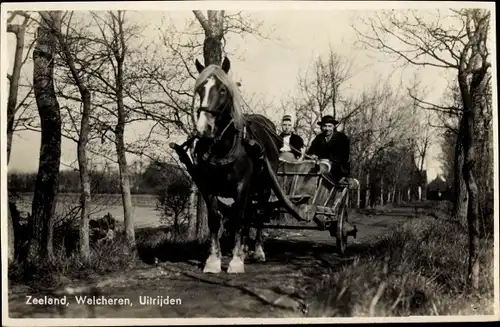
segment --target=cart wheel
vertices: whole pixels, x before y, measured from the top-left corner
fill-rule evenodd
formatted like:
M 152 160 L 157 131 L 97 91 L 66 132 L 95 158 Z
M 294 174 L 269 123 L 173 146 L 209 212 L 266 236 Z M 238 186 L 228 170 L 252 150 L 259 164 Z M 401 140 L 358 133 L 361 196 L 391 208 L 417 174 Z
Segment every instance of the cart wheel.
M 340 216 L 338 217 L 336 235 L 336 247 L 337 253 L 342 256 L 345 252 L 347 245 L 347 236 L 344 231 L 344 223 L 347 222 L 348 218 L 347 209 L 348 208 L 344 207 Z

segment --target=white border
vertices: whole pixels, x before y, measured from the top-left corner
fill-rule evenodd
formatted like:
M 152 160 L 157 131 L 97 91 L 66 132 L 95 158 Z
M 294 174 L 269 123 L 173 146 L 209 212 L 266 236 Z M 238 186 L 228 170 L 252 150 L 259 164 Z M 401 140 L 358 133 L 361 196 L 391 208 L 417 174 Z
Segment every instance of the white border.
M 434 2 L 406 1 L 402 2 L 390 1 L 231 1 L 165 1 L 161 2 L 137 1 L 115 2 L 6 3 L 1 6 L 1 32 L 0 37 L 2 49 L 6 49 L 6 27 L 7 11 L 16 10 L 107 10 L 115 9 L 134 10 L 180 10 L 184 11 L 193 9 L 258 10 L 353 10 L 420 8 L 447 8 L 451 7 L 460 8 L 466 7 L 485 8 L 492 10 L 491 20 L 492 24 L 492 70 L 494 146 L 494 202 L 495 217 L 498 217 L 499 208 L 498 177 L 498 112 L 496 48 L 496 7 L 494 2 L 458 2 L 446 1 Z M 6 186 L 7 169 L 6 158 L 6 139 L 5 135 L 6 125 L 6 107 L 7 83 L 6 78 L 1 78 L 2 97 L 0 114 L 1 130 L 0 146 L 2 150 L 1 161 L 1 211 L 2 223 L 1 227 L 2 255 L 2 324 L 12 326 L 90 326 L 98 324 L 104 324 L 109 326 L 122 325 L 158 325 L 175 324 L 179 325 L 236 324 L 260 323 L 267 324 L 288 323 L 292 324 L 315 323 L 368 323 L 391 322 L 494 321 L 499 320 L 499 271 L 498 267 L 499 255 L 499 223 L 497 218 L 494 222 L 494 234 L 495 248 L 494 255 L 495 267 L 494 272 L 495 282 L 495 314 L 486 316 L 434 316 L 379 318 L 375 317 L 357 318 L 243 318 L 236 319 L 230 318 L 182 318 L 134 319 L 103 319 L 99 318 L 87 319 L 74 318 L 70 319 L 8 319 L 7 265 L 8 266 L 6 208 L 7 201 Z M 1 51 L 1 63 L 0 76 L 6 76 L 6 69 L 8 62 L 4 51 Z

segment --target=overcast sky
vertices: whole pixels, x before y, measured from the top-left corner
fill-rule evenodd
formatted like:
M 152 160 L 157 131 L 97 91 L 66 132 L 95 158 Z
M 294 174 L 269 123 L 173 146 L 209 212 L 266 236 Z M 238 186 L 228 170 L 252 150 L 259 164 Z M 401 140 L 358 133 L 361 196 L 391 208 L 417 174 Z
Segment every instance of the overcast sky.
M 241 80 L 246 92 L 256 94 L 273 104 L 272 108 L 279 107 L 281 100 L 285 100 L 297 91 L 297 76 L 306 70 L 317 56 L 327 54 L 330 47 L 336 52 L 353 60 L 353 70 L 357 73 L 349 82 L 345 91 L 352 94 L 359 93 L 365 88 L 391 73 L 395 86 L 402 81 L 406 83 L 413 77 L 415 70 L 410 68 L 393 72 L 396 68 L 394 63 L 387 62 L 387 58 L 380 54 L 369 53 L 355 46 L 355 34 L 351 26 L 354 18 L 374 13 L 368 10 L 339 10 L 340 6 L 305 10 L 292 10 L 301 8 L 297 3 L 294 8 L 286 10 L 246 10 L 245 13 L 256 19 L 264 22 L 262 29 L 265 33 L 273 30 L 271 41 L 248 37 L 244 39 L 237 37 L 227 38 L 228 50 L 236 55 L 231 61 L 232 76 L 237 82 Z M 10 165 L 10 169 L 21 171 L 36 171 L 38 164 L 38 157 L 40 142 L 39 134 L 32 132 L 24 132 L 16 135 L 14 139 Z M 142 37 L 146 39 L 159 36 L 154 30 L 163 27 L 162 18 L 181 29 L 194 14 L 185 6 L 179 11 L 154 11 L 132 12 L 129 17 L 148 24 L 148 28 Z M 440 99 L 447 85 L 449 76 L 441 70 L 428 68 L 419 70 L 421 78 L 428 90 L 428 101 L 434 101 Z M 439 170 L 439 147 L 435 143 L 430 152 L 426 164 L 429 178 L 434 178 Z M 64 163 L 72 163 L 76 158 L 76 145 L 71 141 L 63 140 L 63 150 L 62 159 Z M 3 61 L 11 72 L 14 52 L 14 36 L 9 33 L 7 40 L 8 62 Z M 33 66 L 28 63 L 23 69 L 23 74 L 29 77 Z M 140 10 L 142 3 L 134 3 L 134 10 Z M 127 134 L 129 140 L 133 137 L 134 131 L 129 130 Z M 87 9 L 98 4 L 86 4 Z M 282 3 L 279 8 L 286 9 L 286 5 Z M 274 110 L 265 113 L 270 115 Z M 279 3 L 273 2 L 275 6 Z

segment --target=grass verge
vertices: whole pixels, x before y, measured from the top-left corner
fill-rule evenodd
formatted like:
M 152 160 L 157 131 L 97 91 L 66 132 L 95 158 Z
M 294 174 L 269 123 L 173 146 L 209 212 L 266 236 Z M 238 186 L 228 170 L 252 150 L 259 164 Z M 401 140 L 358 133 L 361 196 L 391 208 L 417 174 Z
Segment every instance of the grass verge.
M 89 281 L 96 280 L 104 274 L 119 271 L 125 271 L 134 267 L 139 263 L 133 250 L 129 252 L 123 233 L 117 233 L 115 239 L 97 244 L 91 244 L 90 257 L 86 263 L 76 252 L 68 256 L 63 244 L 56 246 L 52 258 L 49 260 L 33 262 L 16 262 L 9 266 L 9 281 L 13 283 L 20 283 L 28 285 L 36 289 L 50 289 L 59 287 L 72 281 L 80 280 Z
M 422 315 L 485 315 L 494 313 L 493 239 L 482 239 L 479 258 L 481 265 L 480 289 L 472 293 L 466 292 L 466 276 L 468 264 L 468 235 L 456 224 L 445 222 L 431 218 L 424 217 L 420 219 L 413 219 L 398 227 L 371 246 L 362 254 L 356 257 L 354 265 L 346 266 L 323 281 L 316 294 L 317 300 L 310 311 L 311 316 L 395 316 Z
M 90 260 L 86 262 L 82 260 L 77 250 L 68 255 L 64 240 L 58 238 L 54 242 L 56 246 L 51 260 L 23 263 L 15 262 L 9 266 L 9 281 L 13 284 L 24 284 L 36 289 L 44 290 L 57 288 L 66 284 L 77 281 L 82 281 L 86 283 L 97 281 L 105 275 L 119 272 L 123 272 L 149 264 L 153 264 L 157 261 L 169 261 L 204 260 L 208 249 L 206 241 L 200 242 L 196 240 L 188 241 L 182 231 L 176 232 L 170 227 L 148 228 L 135 229 L 136 246 L 133 250 L 129 250 L 123 230 L 117 231 L 114 239 L 96 244 L 91 243 Z

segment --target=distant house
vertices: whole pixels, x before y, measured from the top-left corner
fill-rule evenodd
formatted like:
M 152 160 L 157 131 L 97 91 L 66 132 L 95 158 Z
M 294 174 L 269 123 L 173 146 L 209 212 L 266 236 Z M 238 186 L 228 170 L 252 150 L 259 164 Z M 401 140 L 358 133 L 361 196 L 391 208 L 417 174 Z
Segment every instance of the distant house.
M 449 187 L 445 180 L 440 176 L 438 175 L 435 179 L 428 184 L 427 189 L 427 199 L 432 200 L 441 200 L 446 199 L 449 191 Z

